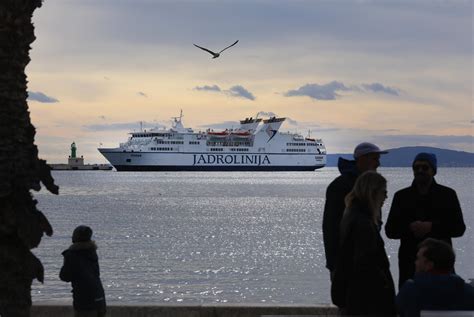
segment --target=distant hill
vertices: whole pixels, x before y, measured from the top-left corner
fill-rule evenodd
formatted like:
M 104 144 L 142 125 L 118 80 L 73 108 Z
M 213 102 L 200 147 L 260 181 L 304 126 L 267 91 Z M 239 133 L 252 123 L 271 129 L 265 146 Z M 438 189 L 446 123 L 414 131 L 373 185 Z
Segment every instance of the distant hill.
M 474 153 L 429 147 L 416 146 L 412 147 L 404 147 L 392 149 L 388 149 L 389 153 L 381 156 L 381 165 L 385 167 L 411 167 L 414 157 L 421 152 L 425 152 L 434 153 L 437 157 L 439 167 L 474 167 Z M 352 154 L 328 154 L 327 159 L 327 166 L 332 167 L 337 166 L 338 157 L 342 157 L 348 159 L 353 159 Z

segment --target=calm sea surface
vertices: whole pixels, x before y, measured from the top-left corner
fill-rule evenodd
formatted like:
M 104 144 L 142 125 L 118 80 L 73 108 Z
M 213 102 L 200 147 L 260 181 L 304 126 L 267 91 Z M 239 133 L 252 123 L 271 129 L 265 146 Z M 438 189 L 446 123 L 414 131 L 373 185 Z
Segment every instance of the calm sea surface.
M 325 168 L 314 172 L 196 172 L 127 173 L 83 171 L 54 172 L 53 176 L 60 187 L 60 196 L 51 195 L 44 190 L 34 195 L 39 201 L 39 208 L 47 215 L 55 230 L 53 237 L 44 237 L 40 246 L 33 251 L 45 265 L 45 284 L 34 282 L 32 292 L 34 302 L 71 302 L 70 284 L 60 281 L 58 276 L 62 261 L 61 252 L 70 245 L 70 236 L 76 225 L 85 224 L 93 228 L 100 261 L 102 278 L 108 303 L 253 303 L 308 304 L 329 303 L 329 285 L 322 239 L 322 214 L 326 187 L 338 174 L 337 168 Z M 467 228 L 465 236 L 454 240 L 457 257 L 457 271 L 463 278 L 474 278 L 474 229 L 473 196 L 474 168 L 442 168 L 438 170 L 437 181 L 456 190 L 461 203 Z M 411 170 L 407 168 L 380 168 L 380 172 L 389 180 L 389 196 L 383 210 L 383 219 L 386 220 L 393 193 L 411 183 Z M 394 279 L 398 281 L 397 256 L 398 242 L 385 239 Z

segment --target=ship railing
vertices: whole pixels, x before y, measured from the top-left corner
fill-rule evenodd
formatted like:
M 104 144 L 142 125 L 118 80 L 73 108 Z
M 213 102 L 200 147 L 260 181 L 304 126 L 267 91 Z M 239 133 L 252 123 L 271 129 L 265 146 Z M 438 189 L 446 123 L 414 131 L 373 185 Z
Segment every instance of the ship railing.
M 233 141 L 216 142 L 209 141 L 205 143 L 208 146 L 215 146 L 240 147 L 251 147 L 253 146 L 253 142 L 231 142 Z

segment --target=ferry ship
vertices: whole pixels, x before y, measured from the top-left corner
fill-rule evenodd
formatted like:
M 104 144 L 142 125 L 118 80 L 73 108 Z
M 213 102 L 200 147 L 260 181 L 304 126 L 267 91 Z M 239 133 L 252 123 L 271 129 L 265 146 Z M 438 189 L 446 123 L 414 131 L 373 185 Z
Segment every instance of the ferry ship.
M 118 148 L 98 148 L 99 152 L 114 166 L 117 171 L 313 171 L 326 165 L 326 149 L 322 140 L 303 136 L 297 133 L 279 132 L 279 128 L 286 118 L 271 117 L 267 119 L 255 118 L 248 118 L 241 120 L 239 128 L 216 131 L 211 129 L 196 132 L 192 129 L 183 127 L 181 111 L 180 117 L 175 117 L 171 128 L 158 128 L 136 132 L 131 132 L 128 141 L 120 144 Z

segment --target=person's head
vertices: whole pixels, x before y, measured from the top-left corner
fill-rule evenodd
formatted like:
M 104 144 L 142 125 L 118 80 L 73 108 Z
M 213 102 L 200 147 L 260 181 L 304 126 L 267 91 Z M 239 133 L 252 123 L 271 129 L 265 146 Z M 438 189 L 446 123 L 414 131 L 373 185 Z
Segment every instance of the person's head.
M 72 237 L 72 241 L 73 243 L 80 242 L 86 242 L 91 241 L 92 233 L 93 233 L 91 228 L 82 224 L 74 229 Z
M 435 154 L 431 153 L 425 153 L 423 152 L 416 155 L 412 164 L 415 182 L 419 184 L 429 184 L 432 180 L 437 171 L 437 158 Z
M 416 272 L 429 272 L 434 270 L 448 273 L 453 271 L 455 260 L 455 254 L 451 246 L 447 243 L 443 241 L 430 238 L 428 238 L 419 244 L 415 262 Z
M 354 154 L 353 155 L 356 161 L 357 168 L 361 173 L 369 170 L 376 171 L 380 164 L 380 155 L 389 153 L 382 150 L 374 144 L 367 142 L 363 142 L 356 146 L 354 150 Z
M 355 200 L 367 205 L 372 212 L 374 222 L 377 222 L 380 215 L 380 210 L 387 196 L 387 180 L 381 175 L 374 171 L 366 171 L 358 177 L 352 190 L 345 198 L 346 207 L 350 208 Z

